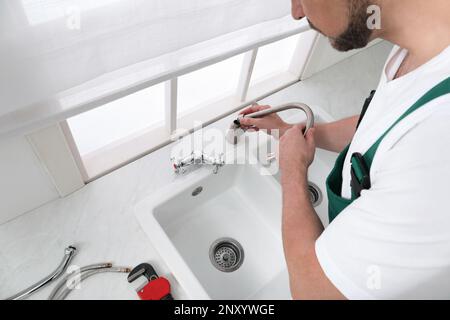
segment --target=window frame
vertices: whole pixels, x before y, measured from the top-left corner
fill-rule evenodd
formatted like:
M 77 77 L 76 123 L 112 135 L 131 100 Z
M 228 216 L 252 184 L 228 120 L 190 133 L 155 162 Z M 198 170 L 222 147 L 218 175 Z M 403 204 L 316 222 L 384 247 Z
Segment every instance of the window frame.
M 203 127 L 219 120 L 253 103 L 263 99 L 301 80 L 314 48 L 320 36 L 317 32 L 307 28 L 298 32 L 291 32 L 219 57 L 212 57 L 208 60 L 197 63 L 168 76 L 163 81 L 143 83 L 126 88 L 121 93 L 101 98 L 105 102 L 99 106 L 160 83 L 165 82 L 165 121 L 163 127 L 144 130 L 126 137 L 81 157 L 66 119 L 59 124 L 67 130 L 63 131 L 74 158 L 86 183 L 90 182 L 157 150 L 184 136 L 193 132 L 201 125 Z M 228 59 L 241 54 L 245 54 L 237 89 L 233 95 L 216 101 L 212 104 L 192 112 L 182 117 L 178 117 L 178 77 Z M 253 72 L 259 48 L 299 34 L 298 41 L 288 70 L 250 87 Z M 195 121 L 200 125 L 194 127 L 189 126 Z M 180 133 L 178 128 L 190 128 Z M 307 33 L 309 34 L 304 38 L 299 35 Z M 203 119 L 199 124 L 198 119 Z

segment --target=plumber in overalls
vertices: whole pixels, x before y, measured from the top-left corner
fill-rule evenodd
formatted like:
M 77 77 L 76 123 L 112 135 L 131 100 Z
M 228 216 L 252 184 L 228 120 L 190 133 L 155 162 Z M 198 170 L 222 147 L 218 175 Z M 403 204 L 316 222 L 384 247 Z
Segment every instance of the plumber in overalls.
M 243 118 L 241 125 L 263 129 L 278 129 L 280 136 L 279 160 L 283 198 L 282 227 L 284 250 L 288 268 L 291 293 L 294 299 L 427 299 L 450 298 L 450 134 L 450 0 L 292 0 L 292 15 L 296 20 L 306 16 L 312 28 L 329 38 L 334 49 L 345 51 L 365 47 L 370 41 L 379 38 L 389 41 L 395 45 L 384 67 L 378 87 L 365 101 L 361 114 L 334 122 L 317 125 L 303 137 L 304 125 L 290 125 L 274 114 L 261 119 Z M 308 188 L 308 169 L 314 158 L 316 147 L 339 153 L 336 163 L 327 180 L 328 214 L 329 224 L 325 229 L 311 204 Z M 241 112 L 247 114 L 271 107 L 267 106 L 252 106 Z

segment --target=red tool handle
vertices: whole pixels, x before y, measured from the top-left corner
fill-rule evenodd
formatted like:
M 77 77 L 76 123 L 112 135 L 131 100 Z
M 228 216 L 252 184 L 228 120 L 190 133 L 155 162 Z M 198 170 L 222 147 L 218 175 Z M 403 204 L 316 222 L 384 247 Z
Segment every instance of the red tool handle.
M 171 298 L 170 291 L 170 283 L 165 277 L 160 277 L 151 281 L 146 285 L 139 291 L 137 293 L 141 300 L 161 300 Z

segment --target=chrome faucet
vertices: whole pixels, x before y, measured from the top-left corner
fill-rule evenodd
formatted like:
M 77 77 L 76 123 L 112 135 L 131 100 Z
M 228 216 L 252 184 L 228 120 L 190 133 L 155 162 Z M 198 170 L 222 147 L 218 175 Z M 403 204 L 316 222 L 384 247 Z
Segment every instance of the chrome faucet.
M 252 118 L 261 118 L 271 114 L 291 109 L 299 109 L 305 112 L 307 118 L 306 121 L 306 126 L 304 132 L 304 136 L 314 125 L 314 115 L 311 109 L 308 105 L 301 103 L 289 103 L 279 106 L 268 109 L 245 115 L 241 115 L 234 121 L 229 130 L 227 134 L 226 140 L 230 143 L 236 145 L 238 142 L 241 135 L 245 133 L 241 126 L 240 121 L 243 117 Z
M 8 300 L 19 300 L 24 299 L 43 288 L 60 277 L 60 276 L 64 274 L 76 252 L 76 248 L 74 246 L 70 246 L 66 248 L 65 247 L 64 256 L 60 264 L 55 271 L 54 271 L 49 275 L 26 289 L 6 299 Z
M 186 168 L 192 165 L 201 165 L 205 164 L 213 166 L 213 173 L 217 175 L 219 168 L 225 165 L 224 154 L 220 153 L 217 157 L 210 156 L 206 154 L 202 151 L 202 152 L 193 151 L 190 155 L 184 158 L 177 159 L 173 157 L 171 159 L 175 173 L 178 174 L 183 174 L 186 172 Z

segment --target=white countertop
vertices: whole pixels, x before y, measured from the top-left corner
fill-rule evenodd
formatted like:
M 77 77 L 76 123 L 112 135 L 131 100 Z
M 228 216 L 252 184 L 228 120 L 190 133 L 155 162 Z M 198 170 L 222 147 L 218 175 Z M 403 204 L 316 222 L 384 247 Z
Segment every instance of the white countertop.
M 173 287 L 172 293 L 175 299 L 190 298 L 178 284 L 157 252 L 155 247 L 141 229 L 134 215 L 133 208 L 136 202 L 160 188 L 183 179 L 174 176 L 169 159 L 172 146 L 170 145 L 89 184 L 84 188 L 65 198 L 52 202 L 19 217 L 0 226 L 0 298 L 6 298 L 25 288 L 53 271 L 61 261 L 66 246 L 75 245 L 79 251 L 71 263 L 80 266 L 109 261 L 118 266 L 128 266 L 133 267 L 142 262 L 150 262 L 159 274 L 168 277 Z M 348 80 L 349 63 L 374 63 L 372 54 L 358 54 L 349 61 L 324 71 L 309 79 L 294 85 L 268 98 L 264 103 L 276 105 L 287 101 L 302 101 L 312 106 L 319 105 L 328 112 L 335 110 L 344 110 L 349 114 L 353 114 L 360 110 L 365 97 L 376 86 L 378 75 L 361 75 L 358 81 Z M 137 299 L 137 295 L 127 281 L 125 274 L 106 273 L 97 275 L 83 282 L 80 290 L 76 290 L 67 298 L 72 299 Z M 55 283 L 33 295 L 31 299 L 46 299 Z M 213 125 L 226 129 L 232 118 L 228 117 Z M 343 111 L 330 113 L 341 115 Z M 324 91 L 326 95 L 316 94 Z
M 184 297 L 179 290 L 175 281 L 135 219 L 133 212 L 133 206 L 137 197 L 155 191 L 160 185 L 169 183 L 174 179 L 168 156 L 169 148 L 165 148 L 149 156 L 90 184 L 81 190 L 65 198 L 53 202 L 26 214 L 0 227 L 0 284 L 0 297 L 5 298 L 24 288 L 53 271 L 60 262 L 63 256 L 64 248 L 69 245 L 76 245 L 78 253 L 71 262 L 79 267 L 95 263 L 111 261 L 116 265 L 132 267 L 143 262 L 150 262 L 160 275 L 168 277 L 173 287 L 173 295 L 178 298 Z M 94 276 L 82 283 L 82 289 L 72 293 L 69 298 L 112 299 L 137 299 L 136 295 L 126 280 L 126 275 L 107 273 Z M 33 299 L 44 299 L 49 295 L 52 285 L 32 296 Z

